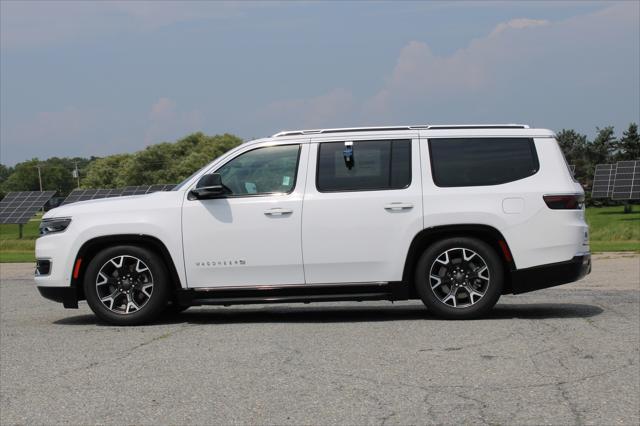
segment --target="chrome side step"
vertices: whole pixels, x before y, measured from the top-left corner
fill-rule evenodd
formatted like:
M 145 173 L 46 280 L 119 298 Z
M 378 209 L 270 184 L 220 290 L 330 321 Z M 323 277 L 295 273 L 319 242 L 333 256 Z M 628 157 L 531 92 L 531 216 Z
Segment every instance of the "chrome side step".
M 266 286 L 243 288 L 236 287 L 232 288 L 198 289 L 185 289 L 178 292 L 178 303 L 185 306 L 192 305 L 226 305 L 249 304 L 290 303 L 332 302 L 342 301 L 407 300 L 408 296 L 405 286 L 400 283 L 359 283 L 355 284 L 326 285 L 326 286 L 306 285 L 274 286 Z

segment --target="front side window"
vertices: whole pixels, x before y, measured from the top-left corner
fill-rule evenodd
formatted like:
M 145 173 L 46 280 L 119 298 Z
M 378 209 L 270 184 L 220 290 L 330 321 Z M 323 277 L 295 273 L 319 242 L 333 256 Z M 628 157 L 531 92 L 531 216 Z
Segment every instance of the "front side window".
M 221 167 L 216 171 L 222 176 L 222 182 L 231 196 L 289 193 L 293 191 L 296 179 L 300 145 L 281 145 L 254 149 L 239 155 Z
M 430 139 L 429 143 L 433 178 L 436 185 L 440 187 L 454 187 L 496 185 L 510 182 L 525 178 L 534 174 L 538 171 L 539 165 L 534 143 L 532 138 L 444 138 L 442 139 Z
M 322 192 L 378 190 L 399 189 L 408 187 L 411 181 L 411 140 L 383 140 L 379 141 L 333 142 L 320 143 L 318 152 L 317 189 Z

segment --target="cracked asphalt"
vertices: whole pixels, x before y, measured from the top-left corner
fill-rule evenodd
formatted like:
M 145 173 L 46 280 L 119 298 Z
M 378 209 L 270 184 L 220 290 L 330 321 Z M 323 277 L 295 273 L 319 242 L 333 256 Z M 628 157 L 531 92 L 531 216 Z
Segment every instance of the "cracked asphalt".
M 98 323 L 84 303 L 79 310 L 67 310 L 40 297 L 31 279 L 32 265 L 0 265 L 0 424 L 459 424 L 640 424 L 640 256 L 614 254 L 595 256 L 593 273 L 581 282 L 518 296 L 504 296 L 489 319 L 470 321 L 442 321 L 431 316 L 419 302 L 390 303 L 386 302 L 193 308 L 180 315 L 165 318 L 158 324 L 132 328 L 116 327 Z

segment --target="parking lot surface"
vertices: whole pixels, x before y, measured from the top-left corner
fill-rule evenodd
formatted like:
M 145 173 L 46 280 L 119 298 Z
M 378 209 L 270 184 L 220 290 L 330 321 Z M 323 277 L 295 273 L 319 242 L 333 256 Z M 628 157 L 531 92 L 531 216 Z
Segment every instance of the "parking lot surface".
M 636 424 L 640 422 L 640 256 L 613 254 L 595 256 L 593 273 L 583 281 L 524 295 L 503 297 L 489 318 L 472 321 L 443 321 L 432 317 L 419 301 L 390 304 L 385 302 L 194 308 L 153 325 L 128 328 L 99 324 L 84 302 L 77 311 L 40 298 L 31 279 L 32 265 L 0 265 L 0 423 L 75 424 L 417 424 Z

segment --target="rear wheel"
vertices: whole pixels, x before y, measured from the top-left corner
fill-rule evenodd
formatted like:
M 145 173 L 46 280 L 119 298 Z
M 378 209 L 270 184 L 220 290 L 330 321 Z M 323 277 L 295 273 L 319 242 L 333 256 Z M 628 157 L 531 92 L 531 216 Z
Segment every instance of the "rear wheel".
M 84 277 L 84 290 L 88 304 L 94 313 L 101 319 L 107 322 L 118 325 L 134 325 L 152 321 L 160 315 L 167 304 L 169 295 L 168 275 L 166 267 L 162 259 L 153 252 L 143 247 L 122 245 L 111 247 L 103 250 L 91 260 Z
M 485 314 L 496 304 L 502 292 L 504 277 L 502 262 L 496 253 L 486 242 L 472 238 L 460 237 L 442 240 L 432 245 L 423 253 L 416 267 L 415 284 L 420 297 L 429 310 L 441 317 L 451 319 L 467 319 L 476 318 Z

